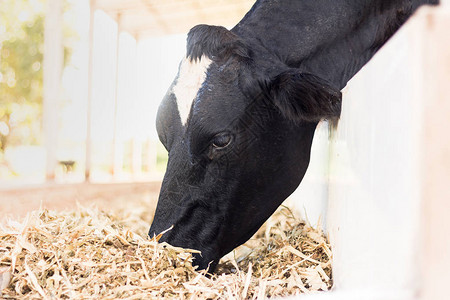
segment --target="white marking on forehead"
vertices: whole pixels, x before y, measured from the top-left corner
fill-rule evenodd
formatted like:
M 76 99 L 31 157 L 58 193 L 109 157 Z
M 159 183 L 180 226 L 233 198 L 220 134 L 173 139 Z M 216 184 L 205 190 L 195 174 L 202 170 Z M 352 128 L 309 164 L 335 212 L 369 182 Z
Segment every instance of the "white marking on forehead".
M 206 72 L 212 61 L 205 56 L 202 56 L 200 61 L 192 62 L 188 59 L 183 59 L 180 66 L 177 83 L 173 88 L 172 91 L 176 97 L 179 114 L 183 126 L 185 126 L 194 100 L 206 77 Z

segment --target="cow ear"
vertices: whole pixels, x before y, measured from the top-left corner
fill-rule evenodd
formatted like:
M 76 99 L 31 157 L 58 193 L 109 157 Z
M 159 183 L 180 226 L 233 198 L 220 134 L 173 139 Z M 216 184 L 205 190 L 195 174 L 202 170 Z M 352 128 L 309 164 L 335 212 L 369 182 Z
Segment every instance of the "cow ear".
M 194 27 L 189 31 L 187 39 L 187 58 L 194 61 L 200 60 L 200 59 L 204 54 L 213 60 L 227 60 L 230 56 L 235 56 L 246 59 L 249 59 L 251 55 L 251 51 L 247 46 L 242 39 L 232 32 L 221 26 L 211 26 L 202 24 Z
M 286 118 L 296 123 L 303 121 L 319 121 L 322 119 L 329 119 L 334 120 L 338 119 L 340 115 L 342 95 L 340 91 L 334 88 L 326 81 L 314 75 L 306 73 L 302 73 L 296 70 L 288 70 L 278 75 L 264 86 L 265 93 Z

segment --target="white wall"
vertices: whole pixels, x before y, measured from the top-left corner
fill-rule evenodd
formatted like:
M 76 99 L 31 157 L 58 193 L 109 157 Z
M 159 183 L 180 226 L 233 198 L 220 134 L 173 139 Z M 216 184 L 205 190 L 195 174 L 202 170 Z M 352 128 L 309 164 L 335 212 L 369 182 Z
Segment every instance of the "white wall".
M 419 143 L 421 99 L 414 98 L 415 88 L 414 76 L 418 71 L 414 62 L 414 53 L 407 33 L 404 28 L 349 83 L 344 92 L 342 117 L 331 146 L 330 164 L 329 211 L 329 230 L 334 246 L 334 271 L 336 288 L 345 289 L 381 288 L 386 289 L 405 289 L 417 285 L 415 253 L 409 249 L 417 249 L 418 243 L 417 226 L 419 222 L 420 192 L 419 164 L 420 150 Z
M 321 214 L 326 219 L 327 231 L 330 237 L 333 249 L 333 274 L 335 292 L 316 299 L 439 299 L 449 299 L 444 289 L 450 278 L 450 220 L 447 215 L 450 210 L 450 147 L 450 97 L 447 92 L 450 78 L 450 10 L 425 8 L 410 20 L 348 84 L 344 91 L 342 116 L 337 129 L 328 140 L 327 126 L 320 127 L 316 134 L 310 167 L 299 189 L 292 197 L 299 209 L 304 210 L 313 225 Z

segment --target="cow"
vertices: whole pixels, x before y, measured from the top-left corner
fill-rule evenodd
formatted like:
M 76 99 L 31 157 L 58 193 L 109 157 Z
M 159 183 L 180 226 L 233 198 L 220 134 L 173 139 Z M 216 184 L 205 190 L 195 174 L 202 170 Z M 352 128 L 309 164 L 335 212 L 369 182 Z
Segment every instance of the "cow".
M 437 4 L 436 0 L 258 0 L 240 22 L 230 30 L 219 26 L 197 25 L 188 32 L 186 55 L 179 65 L 179 72 L 159 107 L 156 124 L 159 137 L 168 152 L 168 162 L 149 236 L 154 236 L 166 230 L 160 239 L 172 245 L 199 250 L 200 254 L 195 254 L 194 264 L 213 273 L 220 258 L 249 239 L 289 195 L 298 187 L 308 167 L 313 136 L 318 122 L 324 119 L 338 120 L 341 108 L 341 91 L 351 79 L 414 12 L 421 4 Z

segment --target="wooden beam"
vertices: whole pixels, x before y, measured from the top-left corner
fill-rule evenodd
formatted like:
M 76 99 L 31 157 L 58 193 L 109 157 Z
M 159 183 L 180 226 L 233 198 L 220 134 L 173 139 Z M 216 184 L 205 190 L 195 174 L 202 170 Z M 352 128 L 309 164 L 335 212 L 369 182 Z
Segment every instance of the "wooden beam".
M 58 125 L 58 110 L 61 93 L 61 82 L 63 63 L 62 28 L 62 0 L 49 0 L 47 4 L 47 10 L 45 22 L 44 61 L 43 60 L 44 83 L 43 118 L 43 128 L 45 137 L 46 159 L 46 181 L 52 181 L 55 179 L 55 170 L 57 165 Z
M 122 147 L 122 143 L 117 142 L 117 134 L 118 112 L 118 97 L 119 75 L 119 70 L 120 48 L 121 21 L 121 16 L 120 14 L 116 17 L 118 26 L 117 29 L 116 52 L 116 58 L 115 81 L 114 85 L 115 89 L 114 96 L 114 108 L 113 129 L 112 152 L 112 159 L 111 164 L 110 173 L 114 176 L 121 172 L 123 165 L 122 163 L 123 157 L 121 149 L 118 147 Z
M 92 109 L 93 87 L 93 54 L 94 34 L 95 12 L 95 0 L 90 0 L 90 12 L 89 35 L 89 42 L 88 65 L 88 90 L 86 116 L 87 120 L 86 125 L 86 138 L 85 161 L 85 181 L 89 183 L 91 175 L 92 157 L 92 136 L 91 127 Z
M 163 17 L 162 18 L 160 14 L 158 11 L 157 7 L 148 1 L 142 1 L 142 2 L 144 5 L 146 11 L 150 14 L 147 18 L 147 19 L 152 18 L 156 21 L 153 22 L 157 23 L 159 28 L 161 28 L 162 31 L 168 31 L 168 26 Z
M 123 1 L 113 0 L 109 1 L 105 0 L 98 0 L 99 4 L 99 8 L 103 10 L 114 19 L 117 20 L 117 14 L 121 15 L 122 30 L 139 37 L 150 36 L 157 36 L 169 34 L 177 34 L 186 33 L 192 26 L 202 23 L 229 26 L 236 24 L 254 4 L 255 0 L 236 0 L 222 1 L 204 0 L 200 1 L 196 0 L 183 1 L 177 0 L 166 1 L 144 0 Z

